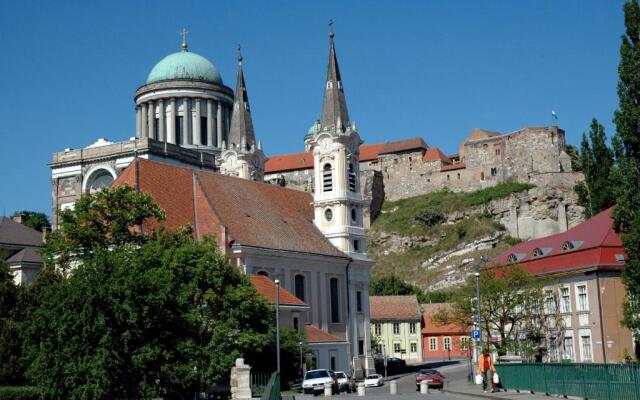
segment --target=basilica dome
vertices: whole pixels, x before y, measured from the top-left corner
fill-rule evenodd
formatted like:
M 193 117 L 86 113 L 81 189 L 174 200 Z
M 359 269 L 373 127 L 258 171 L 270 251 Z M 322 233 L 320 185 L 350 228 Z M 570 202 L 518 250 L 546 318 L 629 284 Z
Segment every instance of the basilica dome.
M 149 74 L 146 83 L 148 84 L 162 81 L 173 80 L 189 80 L 202 81 L 222 85 L 222 77 L 214 65 L 205 58 L 195 53 L 184 50 L 169 55 L 164 58 L 155 65 Z

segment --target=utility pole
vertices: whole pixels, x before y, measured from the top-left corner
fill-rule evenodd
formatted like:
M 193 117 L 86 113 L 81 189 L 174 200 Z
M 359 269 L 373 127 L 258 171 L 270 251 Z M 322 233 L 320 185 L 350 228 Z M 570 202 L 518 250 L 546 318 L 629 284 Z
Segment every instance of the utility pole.
M 277 364 L 277 369 L 278 375 L 280 372 L 280 325 L 279 314 L 280 292 L 280 281 L 277 279 L 275 279 L 276 289 L 276 342 Z
M 476 315 L 474 324 L 474 328 L 479 331 L 480 335 L 475 343 L 474 350 L 474 354 L 475 362 L 478 362 L 479 358 L 480 343 L 482 342 L 481 316 L 480 311 L 481 302 L 480 301 L 480 265 L 476 264 L 475 268 L 476 268 L 475 276 L 476 280 L 476 296 L 477 304 Z

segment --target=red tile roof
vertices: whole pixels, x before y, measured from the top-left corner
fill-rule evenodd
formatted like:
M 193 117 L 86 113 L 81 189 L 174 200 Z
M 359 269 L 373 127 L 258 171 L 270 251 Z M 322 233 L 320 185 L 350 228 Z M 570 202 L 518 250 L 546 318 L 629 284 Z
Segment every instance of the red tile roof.
M 341 338 L 321 330 L 313 325 L 307 324 L 305 327 L 305 339 L 307 343 L 337 342 L 347 342 Z
M 143 159 L 139 159 L 139 183 L 141 192 L 150 193 L 168 215 L 163 225 L 170 230 L 189 225 L 194 227 L 199 235 L 214 234 L 219 242 L 228 246 L 232 244 L 341 257 L 347 257 L 332 245 L 316 227 L 313 222 L 312 198 L 310 194 L 263 183 L 255 182 L 206 171 L 198 171 Z M 113 185 L 135 185 L 135 174 L 131 172 L 136 166 L 132 163 Z M 145 224 L 145 229 L 154 229 L 156 224 L 152 222 Z
M 399 152 L 416 149 L 427 149 L 426 143 L 420 138 L 413 138 L 404 140 L 359 146 L 360 153 L 359 158 L 360 162 L 377 160 L 380 154 Z M 305 152 L 303 153 L 298 153 L 272 156 L 267 159 L 265 163 L 265 174 L 307 169 L 313 168 L 313 156 L 311 152 Z
M 441 169 L 441 171 L 449 171 L 454 170 L 465 169 L 466 167 L 463 161 L 460 163 L 452 164 L 444 166 Z
M 401 141 L 387 142 L 383 143 L 379 153 L 380 154 L 397 153 L 405 151 L 412 150 L 420 149 L 426 151 L 428 147 L 422 138 L 409 138 L 411 139 L 399 140 Z
M 412 295 L 413 296 L 369 296 L 370 312 L 370 318 L 372 321 L 389 320 L 408 321 L 406 320 L 420 320 L 421 314 L 416 296 Z
M 626 257 L 619 236 L 613 229 L 613 221 L 611 217 L 612 207 L 602 212 L 580 224 L 562 233 L 528 241 L 515 245 L 495 259 L 491 265 L 506 265 L 510 263 L 509 258 L 511 254 L 517 259 L 517 263 L 532 274 L 542 274 L 566 272 L 575 270 L 605 267 L 616 269 L 622 268 Z M 571 245 L 574 249 L 562 250 L 565 243 Z M 538 256 L 534 255 L 534 251 L 541 253 Z
M 447 303 L 433 303 L 431 304 L 422 304 L 423 314 L 422 314 L 424 323 L 422 333 L 426 335 L 433 334 L 468 334 L 468 328 L 453 324 L 449 324 L 441 325 L 435 322 L 432 317 L 442 310 L 451 310 L 451 305 Z
M 429 161 L 440 160 L 448 163 L 450 160 L 447 156 L 436 147 L 430 147 L 425 153 L 423 157 L 424 162 L 425 161 Z
M 249 279 L 260 295 L 267 299 L 271 304 L 275 304 L 276 300 L 276 286 L 274 281 L 263 275 L 249 275 Z M 279 300 L 281 305 L 293 306 L 308 307 L 304 302 L 280 286 L 279 293 L 280 298 Z

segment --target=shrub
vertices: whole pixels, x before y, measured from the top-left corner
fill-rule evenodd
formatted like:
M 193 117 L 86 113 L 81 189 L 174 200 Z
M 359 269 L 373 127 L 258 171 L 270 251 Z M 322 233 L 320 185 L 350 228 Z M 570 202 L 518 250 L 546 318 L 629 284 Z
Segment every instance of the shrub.
M 444 214 L 439 210 L 431 208 L 424 208 L 417 213 L 414 218 L 419 223 L 428 226 L 434 226 L 438 224 L 443 223 L 446 219 Z
M 38 387 L 32 386 L 0 386 L 0 400 L 46 400 L 47 398 L 43 393 L 42 389 Z
M 461 239 L 465 237 L 467 233 L 467 229 L 465 225 L 464 224 L 460 224 L 456 227 L 456 231 L 459 239 Z
M 510 236 L 506 236 L 504 239 L 506 243 L 510 245 L 511 246 L 513 246 L 522 242 L 522 240 L 521 239 Z

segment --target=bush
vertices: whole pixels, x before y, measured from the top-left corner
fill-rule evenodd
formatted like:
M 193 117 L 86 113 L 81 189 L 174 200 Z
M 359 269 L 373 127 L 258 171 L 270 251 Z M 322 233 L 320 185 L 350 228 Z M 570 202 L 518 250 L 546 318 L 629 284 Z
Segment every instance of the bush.
M 477 206 L 488 203 L 493 200 L 506 197 L 513 193 L 521 192 L 535 187 L 535 185 L 527 183 L 509 182 L 505 182 L 492 187 L 477 191 L 470 194 L 470 201 L 473 206 Z
M 43 393 L 42 389 L 38 387 L 32 386 L 0 386 L 0 400 L 46 400 L 47 398 Z
M 467 233 L 467 229 L 465 225 L 464 224 L 460 224 L 456 227 L 456 231 L 459 239 L 461 239 L 465 237 Z
M 431 208 L 424 208 L 417 213 L 414 218 L 419 223 L 428 226 L 434 226 L 438 224 L 443 223 L 446 219 L 444 214 L 439 210 Z
M 506 236 L 504 239 L 504 240 L 508 245 L 513 246 L 522 242 L 522 240 L 521 239 L 510 236 Z

